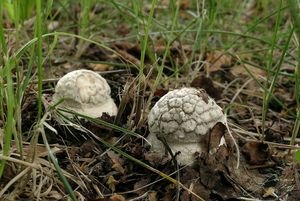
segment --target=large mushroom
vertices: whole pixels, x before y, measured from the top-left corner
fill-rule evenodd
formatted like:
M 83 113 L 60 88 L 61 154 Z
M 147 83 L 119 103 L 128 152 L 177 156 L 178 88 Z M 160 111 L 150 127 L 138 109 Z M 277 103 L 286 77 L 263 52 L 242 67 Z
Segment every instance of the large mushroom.
M 148 117 L 148 122 L 150 134 L 147 139 L 150 142 L 152 151 L 164 154 L 165 152 L 165 147 L 161 140 L 163 137 L 173 153 L 180 152 L 176 157 L 177 161 L 182 165 L 189 165 L 193 163 L 195 156 L 194 156 L 196 152 L 202 153 L 203 149 L 201 142 L 206 134 L 219 122 L 224 123 L 225 121 L 225 117 L 221 109 L 212 98 L 209 97 L 204 90 L 200 90 L 193 88 L 184 88 L 178 89 L 169 92 L 158 101 L 151 110 Z
M 52 102 L 55 103 L 61 99 L 65 100 L 58 106 L 61 107 L 66 108 L 85 115 L 92 117 L 101 117 L 104 112 L 112 116 L 117 115 L 117 107 L 110 95 L 111 90 L 107 82 L 103 77 L 96 73 L 90 70 L 81 70 L 76 70 L 69 73 L 62 77 L 58 82 L 55 88 L 55 93 Z

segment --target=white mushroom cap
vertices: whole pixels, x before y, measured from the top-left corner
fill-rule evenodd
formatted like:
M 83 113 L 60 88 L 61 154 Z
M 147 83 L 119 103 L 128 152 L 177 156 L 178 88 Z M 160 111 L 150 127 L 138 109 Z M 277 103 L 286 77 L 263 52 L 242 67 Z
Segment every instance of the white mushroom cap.
M 180 151 L 181 152 L 177 157 L 178 162 L 184 165 L 191 164 L 194 160 L 194 153 L 197 152 L 201 153 L 202 149 L 200 143 L 204 135 L 208 133 L 214 126 L 218 122 L 225 123 L 225 117 L 220 106 L 218 106 L 213 99 L 208 96 L 204 90 L 198 90 L 194 88 L 183 88 L 181 89 L 177 89 L 169 92 L 158 101 L 151 110 L 148 117 L 148 122 L 150 134 L 147 139 L 152 145 L 151 149 L 156 152 L 164 153 L 164 146 L 156 136 L 160 136 L 165 138 L 173 153 Z
M 53 96 L 53 102 L 56 102 L 64 97 L 64 102 L 60 106 L 74 111 L 80 113 L 93 117 L 101 117 L 103 113 L 107 113 L 112 116 L 117 114 L 117 107 L 113 100 L 110 96 L 111 90 L 107 82 L 103 77 L 96 73 L 92 71 L 88 70 L 76 70 L 67 74 L 60 79 L 57 84 L 55 88 L 55 93 Z

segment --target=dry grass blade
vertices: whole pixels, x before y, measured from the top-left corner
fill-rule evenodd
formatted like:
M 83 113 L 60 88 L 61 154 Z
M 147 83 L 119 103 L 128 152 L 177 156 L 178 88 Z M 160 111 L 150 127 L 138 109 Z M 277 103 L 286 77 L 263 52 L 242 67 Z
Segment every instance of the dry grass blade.
M 29 172 L 31 168 L 29 167 L 27 167 L 7 183 L 4 188 L 0 191 L 0 197 L 3 197 L 4 194 L 8 189 L 9 188 L 15 183 L 19 181 L 17 180 L 19 180 Z

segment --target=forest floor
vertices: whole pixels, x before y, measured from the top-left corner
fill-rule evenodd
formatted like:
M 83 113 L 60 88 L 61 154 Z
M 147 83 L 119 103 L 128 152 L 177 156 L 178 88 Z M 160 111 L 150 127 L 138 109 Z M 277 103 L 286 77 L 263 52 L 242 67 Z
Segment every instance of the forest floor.
M 122 19 L 122 15 L 107 5 L 99 5 L 92 10 L 89 17 L 96 20 L 96 15 L 106 9 L 111 9 L 111 15 L 117 17 L 118 22 L 103 24 L 103 30 L 97 29 L 98 24 L 89 23 L 89 27 L 95 35 L 89 41 L 71 36 L 60 34 L 55 44 L 55 48 L 51 49 L 55 40 L 53 36 L 44 39 L 43 49 L 47 58 L 43 64 L 43 102 L 46 107 L 51 102 L 56 83 L 66 73 L 80 69 L 94 70 L 106 79 L 112 90 L 111 95 L 120 110 L 117 117 L 104 114 L 97 122 L 91 119 L 75 118 L 70 121 L 62 121 L 56 115 L 56 109 L 42 111 L 47 117 L 43 123 L 47 139 L 52 152 L 57 159 L 60 169 L 72 188 L 77 200 L 105 201 L 144 200 L 154 201 L 189 200 L 212 200 L 216 201 L 251 200 L 268 200 L 295 201 L 300 199 L 300 164 L 295 159 L 295 153 L 300 142 L 299 134 L 291 146 L 291 142 L 296 116 L 295 82 L 293 78 L 297 59 L 296 42 L 287 39 L 290 32 L 290 20 L 285 8 L 280 19 L 281 31 L 276 42 L 270 44 L 277 18 L 278 7 L 273 14 L 265 15 L 263 8 L 253 3 L 244 8 L 245 15 L 239 16 L 239 24 L 253 24 L 261 19 L 266 19 L 266 23 L 258 23 L 247 33 L 244 28 L 237 25 L 230 29 L 230 20 L 234 21 L 233 13 L 224 14 L 224 22 L 216 14 L 216 20 L 220 29 L 213 26 L 207 26 L 201 40 L 197 41 L 197 29 L 187 35 L 188 30 L 171 33 L 156 31 L 150 32 L 146 50 L 142 42 L 146 40 L 142 35 L 134 34 L 136 27 L 132 24 L 127 25 L 130 18 Z M 147 115 L 155 103 L 167 92 L 182 87 L 203 88 L 213 98 L 226 114 L 230 133 L 226 127 L 215 127 L 209 132 L 210 137 L 217 133 L 225 136 L 227 147 L 212 155 L 205 152 L 199 154 L 192 165 L 176 167 L 169 157 L 152 153 L 144 140 L 149 134 Z M 22 153 L 21 157 L 17 142 L 13 139 L 9 159 L 0 182 L 0 200 L 70 200 L 66 189 L 49 157 L 49 151 L 42 136 L 35 134 L 38 113 L 37 82 L 33 76 L 23 97 L 21 109 Z M 194 18 L 191 13 L 192 3 L 182 4 L 178 12 L 178 24 L 183 24 Z M 64 17 L 47 21 L 48 29 L 60 31 L 68 23 Z M 280 69 L 267 108 L 265 108 L 266 94 L 265 89 L 270 86 L 278 65 Z M 167 12 L 167 3 L 156 9 L 157 20 L 164 20 L 162 12 Z M 22 58 L 21 76 L 26 73 L 29 58 L 24 54 Z M 33 24 L 29 21 L 21 32 L 32 30 Z M 126 130 L 133 131 L 144 138 L 127 135 Z M 204 40 L 206 44 L 195 48 L 195 44 Z M 121 153 L 106 145 L 103 141 L 108 142 Z M 164 66 L 157 85 L 160 66 Z M 232 134 L 238 146 L 236 149 L 230 135 Z M 285 43 L 291 43 L 284 53 Z M 149 12 L 149 6 L 144 7 L 145 13 Z M 163 176 L 160 172 L 168 175 L 175 180 Z M 270 66 L 270 72 L 266 71 L 266 66 Z M 225 32 L 210 30 L 230 30 Z M 25 158 L 35 158 L 31 162 Z M 126 128 L 124 132 L 117 128 Z M 14 40 L 9 43 L 17 45 Z M 19 160 L 13 162 L 12 157 Z M 16 30 L 10 30 L 14 35 Z M 49 48 L 51 55 L 47 55 Z M 71 9 L 76 10 L 76 6 Z

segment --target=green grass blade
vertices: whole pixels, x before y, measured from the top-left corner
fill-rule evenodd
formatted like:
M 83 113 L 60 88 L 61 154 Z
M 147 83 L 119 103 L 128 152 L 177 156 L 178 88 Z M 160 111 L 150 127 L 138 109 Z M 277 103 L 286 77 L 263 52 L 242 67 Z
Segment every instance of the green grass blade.
M 69 114 L 75 115 L 82 118 L 86 119 L 100 125 L 102 125 L 109 128 L 125 133 L 132 136 L 145 139 L 144 137 L 143 137 L 139 134 L 125 128 L 120 127 L 116 125 L 105 121 L 98 118 L 93 118 L 76 112 L 60 108 L 58 108 L 58 111 L 65 112 Z M 66 116 L 64 115 L 61 113 L 62 116 Z M 52 106 L 51 110 L 53 108 Z
M 266 68 L 266 75 L 265 88 L 269 88 L 268 86 L 270 81 L 271 71 L 273 63 L 273 54 L 276 47 L 276 46 L 278 35 L 279 26 L 281 21 L 281 14 L 282 0 L 280 1 L 279 10 L 278 8 L 279 12 L 277 14 L 275 26 L 272 37 L 272 41 L 271 45 L 270 50 L 268 61 Z M 265 133 L 266 115 L 267 115 L 270 98 L 270 93 L 272 93 L 272 90 L 265 90 L 264 92 L 262 118 L 262 134 L 261 139 L 264 139 Z M 276 67 L 280 69 L 280 66 Z
M 48 155 L 52 162 L 56 170 L 59 177 L 63 183 L 64 187 L 65 187 L 67 192 L 69 193 L 69 197 L 70 197 L 72 201 L 76 201 L 77 200 L 73 190 L 70 184 L 67 179 L 64 175 L 63 172 L 58 163 L 58 161 L 57 159 L 52 152 L 49 144 L 44 130 L 44 127 L 41 123 L 38 129 L 42 136 L 43 141 L 48 151 Z
M 292 136 L 290 144 L 294 144 L 299 131 L 300 125 L 300 79 L 300 47 L 298 43 L 298 62 L 297 66 L 295 70 L 295 90 L 294 92 L 296 100 L 297 108 L 297 115 L 293 129 Z M 291 13 L 293 20 L 293 24 L 296 32 L 296 36 L 299 44 L 300 38 L 300 18 L 299 11 L 300 13 L 299 5 L 299 1 L 295 0 L 289 0 L 289 4 Z
M 297 150 L 295 154 L 295 158 L 298 162 L 300 165 L 300 150 Z
M 7 107 L 7 111 L 5 129 L 3 151 L 3 156 L 8 156 L 11 144 L 11 141 L 14 123 L 14 108 L 15 104 L 14 89 L 12 77 L 11 66 L 11 61 L 7 61 L 5 68 L 5 76 L 7 84 L 7 90 L 6 88 L 7 98 L 6 103 Z M 6 163 L 5 159 L 0 162 L 0 178 L 2 177 L 4 169 Z
M 3 22 L 3 18 L 1 17 L 0 18 L 0 42 L 1 48 L 0 53 L 0 57 L 4 59 L 2 60 L 6 59 L 7 49 L 6 40 L 4 34 Z M 5 119 L 4 110 L 4 81 L 2 78 L 4 77 L 4 73 L 2 70 L 2 72 L 0 71 L 0 114 L 1 120 L 3 123 Z M 3 1 L 0 1 L 0 16 L 4 16 L 3 15 Z M 1 62 L 0 64 L 1 66 Z
M 178 36 L 174 37 L 176 38 L 169 38 L 167 42 L 167 43 L 163 56 L 161 63 L 158 67 L 157 71 L 158 71 L 154 84 L 154 88 L 153 91 L 158 86 L 161 81 L 163 71 L 167 57 L 169 54 L 169 50 L 171 45 L 175 40 Z M 171 31 L 173 31 L 176 27 L 177 22 L 178 18 L 179 7 L 178 4 L 175 8 L 175 11 L 172 18 L 172 22 Z M 175 74 L 178 75 L 178 69 L 173 69 L 175 70 Z
M 0 4 L 0 37 L 2 52 L 2 56 L 4 59 L 3 63 L 4 67 L 2 72 L 2 78 L 0 81 L 1 82 L 0 89 L 0 96 L 1 94 L 0 102 L 0 106 L 1 118 L 4 124 L 5 130 L 3 138 L 3 149 L 2 151 L 4 156 L 8 155 L 10 149 L 14 123 L 14 88 L 13 86 L 11 61 L 7 56 L 8 52 L 7 51 L 7 47 L 5 38 L 4 33 L 2 15 L 3 17 L 3 1 L 1 1 Z M 7 161 L 3 160 L 0 163 L 0 178 L 2 177 L 6 162 Z M 6 114 L 4 114 L 4 102 L 6 102 Z M 4 84 L 3 85 L 4 81 L 5 80 L 7 84 L 5 88 Z
M 272 93 L 269 92 L 271 97 L 272 98 L 281 106 L 282 106 L 283 109 L 288 112 L 288 114 L 294 117 L 296 116 L 294 112 L 292 111 L 280 100 Z M 261 82 L 260 84 L 260 82 L 246 66 L 243 66 L 245 70 L 246 70 L 249 75 L 263 91 L 268 90 L 270 89 L 266 88 L 265 87 Z M 238 58 L 237 58 L 240 63 L 244 63 Z
M 36 0 L 36 25 L 35 30 L 36 28 L 37 44 L 37 56 L 38 62 L 37 60 L 38 72 L 38 119 L 40 119 L 42 114 L 42 73 L 42 60 L 43 62 L 42 53 L 42 23 L 41 25 L 42 18 L 41 14 L 42 10 L 41 5 L 41 0 Z
M 3 54 L 2 56 L 6 55 L 7 53 L 7 47 L 5 38 L 4 33 L 3 23 L 3 19 L 4 18 L 0 17 L 0 41 L 2 50 L 1 50 Z M 0 16 L 3 16 L 3 1 L 0 1 Z
M 148 35 L 152 25 L 152 23 L 155 7 L 157 3 L 157 0 L 152 0 L 152 2 L 150 12 L 148 17 L 147 22 L 144 26 L 144 35 L 143 39 L 141 43 L 141 51 L 140 62 L 140 66 L 139 75 L 141 76 L 143 73 L 145 57 L 148 44 L 148 41 L 149 35 Z

